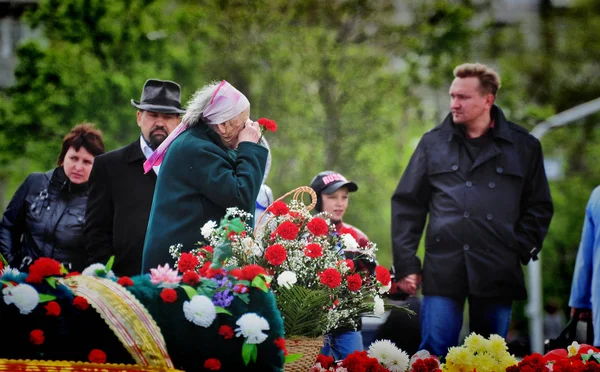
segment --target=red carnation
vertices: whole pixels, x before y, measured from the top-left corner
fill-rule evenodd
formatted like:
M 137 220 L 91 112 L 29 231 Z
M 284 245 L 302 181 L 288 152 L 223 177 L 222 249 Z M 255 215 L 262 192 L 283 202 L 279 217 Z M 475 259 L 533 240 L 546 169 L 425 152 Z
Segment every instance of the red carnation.
M 127 276 L 123 276 L 118 279 L 117 283 L 124 287 L 133 286 L 134 284 L 133 280 L 129 277 Z
M 36 260 L 29 268 L 29 274 L 25 282 L 32 283 L 41 283 L 45 277 L 50 276 L 61 275 L 61 264 L 57 261 L 50 258 L 43 257 Z
M 260 266 L 253 264 L 242 267 L 242 271 L 240 276 L 238 279 L 242 280 L 246 280 L 252 282 L 253 279 L 257 276 L 261 274 L 262 274 L 266 275 L 266 271 Z
M 361 288 L 362 284 L 362 279 L 360 275 L 358 274 L 348 275 L 347 280 L 348 288 L 352 291 L 357 291 Z
M 186 271 L 183 275 L 182 279 L 184 283 L 193 286 L 197 285 L 200 281 L 200 276 L 196 273 L 193 271 Z
M 172 303 L 176 301 L 177 299 L 177 293 L 174 289 L 170 288 L 164 288 L 161 292 L 160 296 L 163 301 L 167 303 Z
M 218 334 L 222 336 L 223 336 L 224 339 L 229 339 L 233 338 L 234 334 L 234 332 L 233 328 L 227 325 L 223 325 L 219 327 Z
M 214 358 L 210 358 L 205 361 L 204 366 L 205 369 L 216 371 L 221 369 L 221 363 L 218 359 Z
M 267 131 L 276 132 L 277 128 L 276 122 L 272 120 L 265 118 L 261 118 L 257 121 L 259 125 L 263 126 Z
M 93 363 L 102 363 L 100 364 L 106 363 L 107 358 L 106 353 L 99 349 L 94 349 L 89 353 L 88 358 L 88 360 Z
M 333 289 L 337 287 L 341 284 L 341 275 L 338 270 L 337 270 L 333 268 L 326 268 L 320 275 L 320 282 L 325 285 L 332 289 Z
M 44 343 L 45 340 L 44 333 L 43 331 L 39 329 L 36 329 L 30 332 L 30 342 L 36 345 L 40 345 Z
M 322 355 L 324 354 L 319 354 L 317 357 L 317 358 L 316 362 L 321 364 L 321 367 L 327 370 L 329 370 L 330 367 L 334 367 L 334 358 L 330 356 Z
M 208 245 L 207 245 L 202 248 L 202 249 L 208 252 L 213 253 L 214 249 L 212 246 Z
M 352 228 L 344 226 L 342 226 L 339 231 L 340 236 L 341 235 L 343 234 L 347 234 L 351 235 L 358 243 L 358 235 L 356 231 Z
M 272 204 L 272 205 L 268 207 L 268 211 L 272 213 L 276 216 L 280 216 L 288 214 L 290 212 L 288 205 L 281 201 L 277 201 Z
M 287 253 L 284 247 L 280 244 L 276 244 L 268 247 L 265 253 L 265 257 L 270 264 L 275 266 L 279 266 L 284 262 L 287 257 Z
M 282 350 L 284 352 L 284 356 L 289 354 L 285 345 L 285 339 L 281 337 L 280 337 L 275 340 L 274 339 L 274 343 L 278 349 Z
M 65 275 L 65 278 L 74 277 L 72 276 L 77 276 L 81 275 L 81 273 L 76 271 L 72 271 L 74 272 L 71 272 Z
M 323 252 L 322 248 L 319 244 L 313 243 L 309 243 L 304 249 L 304 255 L 310 258 L 317 258 L 322 256 Z
M 232 231 L 228 233 L 227 238 L 232 241 L 237 241 L 237 235 L 235 231 Z
M 329 228 L 325 220 L 322 219 L 318 217 L 315 217 L 308 222 L 307 227 L 310 232 L 317 236 L 327 235 Z
M 195 270 L 199 263 L 199 261 L 197 257 L 191 253 L 187 252 L 186 253 L 182 253 L 179 258 L 177 265 L 178 265 L 178 270 L 183 273 L 190 270 Z
M 355 351 L 347 356 L 343 361 L 341 365 L 349 371 L 377 371 L 377 372 L 387 370 L 380 366 L 378 359 L 373 358 L 369 357 L 366 351 Z
M 208 278 L 212 278 L 220 274 L 224 275 L 226 273 L 224 269 L 223 268 L 217 269 L 212 269 L 211 266 L 212 262 L 206 262 L 199 271 L 200 276 L 203 277 Z
M 375 270 L 376 274 L 376 278 L 383 286 L 387 286 L 390 282 L 391 280 L 391 276 L 389 270 L 382 266 L 377 265 Z
M 355 267 L 354 262 L 350 259 L 345 259 L 344 261 L 350 270 L 353 271 Z
M 45 305 L 46 313 L 47 314 L 45 315 L 58 317 L 59 316 L 61 312 L 61 308 L 59 304 L 55 301 L 52 301 Z
M 76 296 L 73 301 L 72 305 L 80 310 L 85 310 L 89 307 L 89 303 L 88 302 L 85 298 L 80 296 Z
M 299 230 L 298 226 L 290 221 L 285 221 L 279 225 L 276 230 L 275 233 L 284 239 L 288 240 L 292 240 L 296 239 Z

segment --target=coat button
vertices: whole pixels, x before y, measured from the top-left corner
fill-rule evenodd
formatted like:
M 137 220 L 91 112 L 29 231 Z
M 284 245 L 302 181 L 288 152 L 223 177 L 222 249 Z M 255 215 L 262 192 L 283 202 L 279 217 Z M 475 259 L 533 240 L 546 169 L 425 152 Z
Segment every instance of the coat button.
M 495 182 L 491 181 L 493 182 L 489 182 L 488 186 L 490 189 L 494 189 L 496 185 L 495 186 Z
M 465 187 L 472 187 L 472 182 L 470 181 L 466 181 L 465 185 L 467 186 Z
M 493 219 L 493 215 L 490 213 L 489 212 L 486 216 L 487 220 L 491 220 Z
M 435 238 L 436 243 L 437 242 L 440 242 L 441 240 L 440 236 L 438 234 Z
M 453 172 L 454 171 L 458 170 L 459 167 L 457 166 L 459 165 L 453 164 L 451 168 Z
M 470 213 L 466 211 L 465 211 L 463 215 L 465 217 L 463 218 L 468 218 L 470 217 Z
M 464 250 L 467 251 L 471 248 L 470 247 L 468 244 L 465 244 L 463 247 Z
M 502 173 L 503 172 L 503 168 L 501 167 L 497 167 L 496 171 L 498 172 L 496 173 Z

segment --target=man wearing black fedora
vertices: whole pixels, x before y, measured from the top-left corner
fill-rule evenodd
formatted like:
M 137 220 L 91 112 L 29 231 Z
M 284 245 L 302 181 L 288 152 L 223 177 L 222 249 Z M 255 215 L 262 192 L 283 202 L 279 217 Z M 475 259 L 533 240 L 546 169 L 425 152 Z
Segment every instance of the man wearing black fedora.
M 96 158 L 89 179 L 90 187 L 87 207 L 85 229 L 85 243 L 90 263 L 106 263 L 111 256 L 116 257 L 112 269 L 117 276 L 129 276 L 141 274 L 142 251 L 157 177 L 160 166 L 153 167 L 153 172 L 144 173 L 143 163 L 180 122 L 180 115 L 186 111 L 181 107 L 180 87 L 176 82 L 153 79 L 145 81 L 140 101 L 131 100 L 131 105 L 137 108 L 137 123 L 141 130 L 141 136 L 127 146 L 109 152 Z

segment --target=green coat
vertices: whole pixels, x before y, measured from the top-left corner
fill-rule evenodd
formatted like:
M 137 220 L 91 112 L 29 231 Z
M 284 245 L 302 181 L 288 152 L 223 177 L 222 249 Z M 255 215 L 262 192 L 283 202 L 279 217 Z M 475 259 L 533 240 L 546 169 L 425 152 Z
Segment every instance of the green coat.
M 173 141 L 166 154 L 161 166 L 155 192 L 147 230 L 143 253 L 142 273 L 149 273 L 149 269 L 168 263 L 173 267 L 174 261 L 169 253 L 169 246 L 181 243 L 183 247 L 182 251 L 186 252 L 196 248 L 195 243 L 203 240 L 200 230 L 207 221 L 214 220 L 218 225 L 228 207 L 237 207 L 250 213 L 254 214 L 256 199 L 262 182 L 267 160 L 268 150 L 263 146 L 249 142 L 243 142 L 239 144 L 237 151 L 229 150 L 222 144 L 219 135 L 203 123 L 185 131 Z

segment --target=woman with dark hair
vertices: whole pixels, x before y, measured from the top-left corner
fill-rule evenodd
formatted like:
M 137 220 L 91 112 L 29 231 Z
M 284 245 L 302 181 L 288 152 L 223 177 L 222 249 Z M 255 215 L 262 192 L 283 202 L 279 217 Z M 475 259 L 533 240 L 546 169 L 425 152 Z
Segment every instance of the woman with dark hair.
M 0 222 L 0 252 L 12 267 L 26 269 L 31 262 L 40 257 L 49 257 L 63 263 L 68 270 L 80 271 L 87 266 L 87 258 L 83 238 L 83 230 L 88 192 L 87 183 L 94 159 L 98 155 L 104 153 L 105 149 L 101 132 L 94 128 L 92 124 L 81 124 L 74 127 L 63 139 L 62 148 L 57 160 L 57 167 L 47 172 L 30 174 L 16 192 L 8 205 Z

